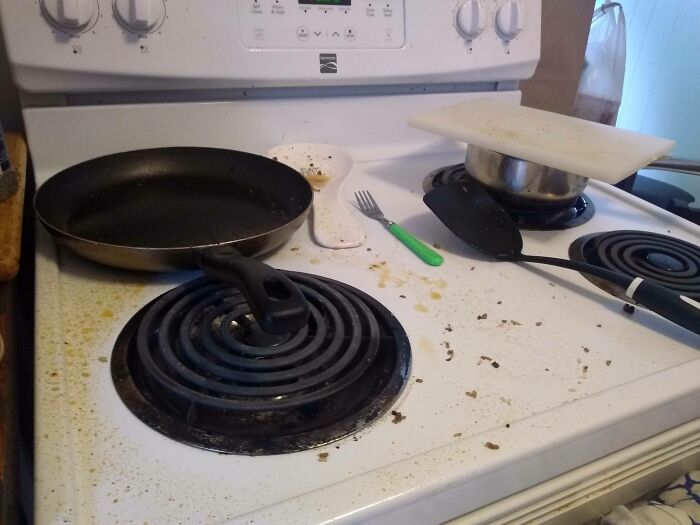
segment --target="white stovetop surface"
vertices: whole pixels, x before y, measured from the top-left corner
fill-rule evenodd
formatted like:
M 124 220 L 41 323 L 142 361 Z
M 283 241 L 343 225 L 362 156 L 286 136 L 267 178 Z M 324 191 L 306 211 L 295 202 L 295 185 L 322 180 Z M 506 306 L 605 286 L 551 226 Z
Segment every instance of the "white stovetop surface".
M 344 190 L 348 199 L 357 188 L 371 190 L 389 218 L 441 249 L 446 261 L 442 267 L 426 266 L 373 221 L 359 217 L 368 237 L 361 248 L 333 251 L 313 244 L 306 224 L 267 262 L 278 267 L 320 274 L 352 284 L 378 299 L 397 316 L 411 338 L 413 364 L 409 383 L 395 407 L 407 418 L 396 425 L 388 414 L 370 428 L 328 446 L 299 453 L 265 457 L 226 456 L 181 445 L 148 428 L 125 408 L 113 388 L 109 367 L 110 350 L 122 326 L 139 307 L 174 286 L 199 275 L 195 272 L 153 275 L 114 270 L 91 264 L 62 251 L 57 254 L 45 233 L 40 230 L 37 260 L 38 292 L 36 422 L 37 448 L 36 523 L 288 523 L 429 523 L 450 519 L 654 434 L 700 416 L 700 338 L 640 308 L 633 316 L 622 312 L 622 302 L 602 292 L 575 272 L 553 268 L 490 262 L 463 245 L 422 205 L 421 179 L 434 168 L 461 161 L 458 153 L 360 163 Z M 616 229 L 639 229 L 668 234 L 700 244 L 700 228 L 609 187 L 593 183 L 587 191 L 598 211 L 590 222 L 573 230 L 525 233 L 525 252 L 566 257 L 569 242 L 586 233 Z M 329 453 L 327 461 L 319 462 L 319 453 Z M 486 441 L 500 446 L 497 450 L 485 447 Z M 501 364 L 496 369 L 482 355 Z M 447 343 L 455 354 L 448 360 Z

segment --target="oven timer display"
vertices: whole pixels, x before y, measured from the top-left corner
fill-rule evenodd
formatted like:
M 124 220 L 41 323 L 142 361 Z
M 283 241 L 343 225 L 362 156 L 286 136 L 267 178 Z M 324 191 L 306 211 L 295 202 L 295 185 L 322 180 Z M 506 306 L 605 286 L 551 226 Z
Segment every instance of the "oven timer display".
M 351 0 L 298 0 L 299 4 L 304 5 L 312 5 L 333 6 L 351 6 Z

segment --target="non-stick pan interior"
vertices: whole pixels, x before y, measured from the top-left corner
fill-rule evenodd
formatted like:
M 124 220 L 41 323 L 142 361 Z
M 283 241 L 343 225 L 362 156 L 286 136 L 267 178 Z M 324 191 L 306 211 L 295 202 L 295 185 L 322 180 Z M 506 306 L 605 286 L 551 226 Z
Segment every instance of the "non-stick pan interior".
M 169 248 L 201 246 L 244 239 L 264 234 L 284 226 L 304 212 L 311 202 L 311 189 L 303 177 L 286 166 L 263 157 L 232 151 L 203 148 L 165 148 L 124 153 L 87 161 L 55 175 L 41 187 L 35 204 L 40 217 L 56 229 L 75 237 L 105 244 L 150 248 Z

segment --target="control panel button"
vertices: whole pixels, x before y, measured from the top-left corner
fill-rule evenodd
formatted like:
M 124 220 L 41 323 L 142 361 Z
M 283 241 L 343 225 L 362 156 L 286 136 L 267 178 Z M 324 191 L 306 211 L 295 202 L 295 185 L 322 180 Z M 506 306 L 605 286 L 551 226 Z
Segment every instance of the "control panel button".
M 299 26 L 296 31 L 297 40 L 304 41 L 308 40 L 309 36 L 310 36 L 310 32 L 308 28 L 304 26 Z
M 89 28 L 96 19 L 98 10 L 97 0 L 40 0 L 41 11 L 51 25 L 60 30 L 66 32 L 82 32 Z
M 349 41 L 351 41 L 355 40 L 356 36 L 356 30 L 352 27 L 346 27 L 344 31 L 344 38 Z
M 114 0 L 113 5 L 114 14 L 116 19 L 121 26 L 128 31 L 142 34 L 152 32 L 159 28 L 165 17 L 165 5 L 163 0 Z
M 517 1 L 507 1 L 498 8 L 495 19 L 495 24 L 497 32 L 502 39 L 507 40 L 514 38 L 517 34 L 521 32 L 524 26 L 524 8 L 522 3 Z
M 456 21 L 458 30 L 465 38 L 472 39 L 477 37 L 485 30 L 486 22 L 485 11 L 483 6 L 481 0 L 465 0 L 459 6 L 456 15 Z

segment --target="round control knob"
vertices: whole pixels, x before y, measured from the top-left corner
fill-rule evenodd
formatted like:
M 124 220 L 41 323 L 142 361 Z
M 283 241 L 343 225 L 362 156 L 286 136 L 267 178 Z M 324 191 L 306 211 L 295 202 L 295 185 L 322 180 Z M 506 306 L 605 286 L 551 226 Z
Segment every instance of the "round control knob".
M 128 31 L 142 34 L 152 32 L 159 28 L 165 17 L 165 5 L 163 0 L 114 0 L 113 4 L 113 8 L 115 16 L 120 25 Z
M 485 28 L 486 22 L 486 18 L 484 14 L 484 8 L 480 0 L 465 0 L 459 6 L 456 13 L 456 22 L 458 31 L 466 38 L 471 39 L 478 37 L 482 33 Z
M 496 29 L 499 35 L 505 40 L 509 40 L 513 38 L 521 32 L 524 26 L 524 8 L 521 2 L 515 1 L 507 1 L 497 9 L 495 21 Z
M 41 11 L 52 26 L 62 31 L 71 33 L 80 32 L 86 30 L 96 18 L 98 10 L 97 0 L 40 0 Z

